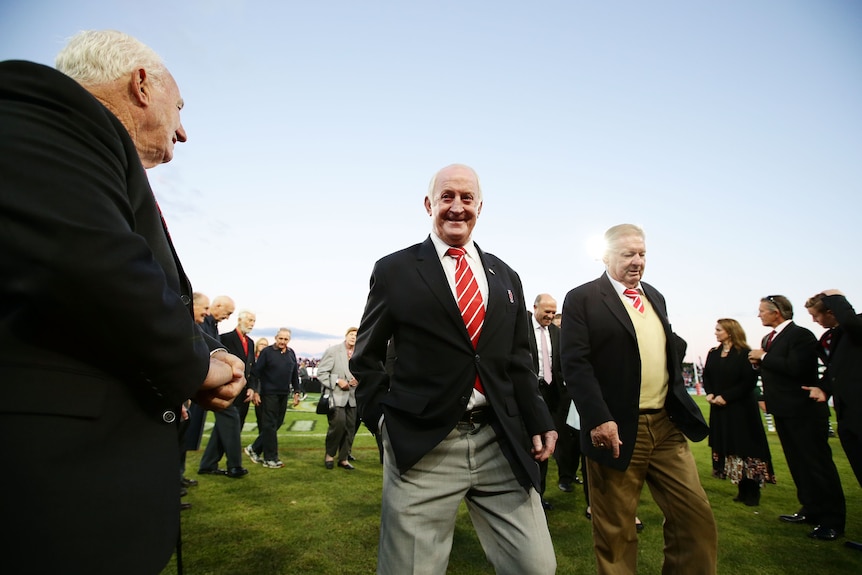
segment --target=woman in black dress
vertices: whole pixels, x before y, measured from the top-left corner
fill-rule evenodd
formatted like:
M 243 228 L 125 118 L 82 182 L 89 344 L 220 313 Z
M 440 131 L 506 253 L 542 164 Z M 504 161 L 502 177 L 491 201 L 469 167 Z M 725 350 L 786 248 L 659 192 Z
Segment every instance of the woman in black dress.
M 753 507 L 759 504 L 761 487 L 767 482 L 775 483 L 771 465 L 771 457 L 757 401 L 757 372 L 752 369 L 747 357 L 749 350 L 744 331 L 739 323 L 732 319 L 719 319 L 714 331 L 719 345 L 709 351 L 703 371 L 703 380 L 707 401 L 711 404 L 709 444 L 713 452 L 713 475 L 721 479 L 730 478 L 731 482 L 740 486 L 736 500 Z

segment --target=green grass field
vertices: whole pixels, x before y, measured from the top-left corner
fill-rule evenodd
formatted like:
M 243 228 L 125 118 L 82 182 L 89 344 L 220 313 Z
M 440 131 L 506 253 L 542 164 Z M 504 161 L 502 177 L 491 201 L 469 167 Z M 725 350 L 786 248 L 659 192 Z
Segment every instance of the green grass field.
M 297 574 L 357 575 L 375 573 L 382 471 L 374 438 L 363 428 L 355 441 L 356 471 L 326 470 L 323 465 L 326 418 L 314 413 L 314 394 L 296 410 L 289 410 L 279 440 L 283 469 L 266 469 L 243 458 L 251 473 L 242 479 L 196 475 L 201 451 L 188 453 L 187 476 L 200 480 L 185 499 L 194 507 L 182 513 L 184 573 L 188 575 L 222 574 L 240 575 Z M 793 575 L 862 573 L 862 553 L 844 547 L 842 542 L 818 542 L 805 537 L 811 526 L 781 524 L 777 515 L 798 510 L 794 488 L 776 434 L 768 432 L 778 484 L 765 486 L 760 507 L 751 508 L 732 501 L 737 487 L 711 476 L 711 456 L 706 441 L 692 445 L 703 483 L 712 505 L 719 529 L 719 573 L 732 574 Z M 584 498 L 580 488 L 569 494 L 556 489 L 556 466 L 551 463 L 546 497 L 556 507 L 547 513 L 560 575 L 595 573 L 589 520 L 584 517 Z M 492 574 L 463 506 L 458 518 L 448 573 L 456 575 Z M 645 488 L 638 512 L 646 527 L 639 537 L 639 574 L 660 574 L 663 542 L 660 511 Z M 862 493 L 836 437 L 830 441 L 848 502 L 847 537 L 862 541 Z M 257 433 L 250 429 L 243 433 L 243 446 L 251 442 Z M 162 573 L 168 575 L 177 573 L 175 557 Z M 697 401 L 706 410 L 706 402 L 698 396 Z

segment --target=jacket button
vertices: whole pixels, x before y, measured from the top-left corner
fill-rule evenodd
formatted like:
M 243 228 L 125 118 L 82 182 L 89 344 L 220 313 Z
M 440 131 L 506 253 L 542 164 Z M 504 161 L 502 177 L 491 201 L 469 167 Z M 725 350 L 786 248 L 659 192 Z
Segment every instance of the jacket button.
M 169 411 L 166 411 L 162 414 L 162 418 L 165 423 L 173 423 L 176 419 L 176 415 L 173 411 L 167 410 Z
M 480 357 L 477 353 L 474 357 L 475 361 L 475 363 L 479 363 L 480 361 Z
M 181 300 L 183 304 L 187 306 L 191 301 L 191 300 L 188 295 L 184 294 L 181 296 Z

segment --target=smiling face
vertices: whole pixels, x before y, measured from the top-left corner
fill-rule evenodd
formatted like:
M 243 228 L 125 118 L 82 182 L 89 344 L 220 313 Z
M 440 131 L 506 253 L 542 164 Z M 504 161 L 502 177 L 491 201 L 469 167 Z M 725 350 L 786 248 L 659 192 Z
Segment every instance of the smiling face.
M 627 288 L 635 288 L 642 277 L 645 269 L 645 242 L 643 237 L 635 234 L 629 234 L 617 238 L 608 248 L 603 259 L 611 278 L 621 283 Z
M 425 198 L 425 209 L 432 218 L 434 232 L 447 245 L 458 247 L 468 243 L 482 207 L 481 191 L 476 173 L 468 166 L 454 165 L 443 169 L 437 174 L 430 196 Z
M 556 314 L 557 304 L 555 300 L 549 297 L 544 297 L 534 304 L 534 316 L 539 325 L 547 327 L 553 322 Z

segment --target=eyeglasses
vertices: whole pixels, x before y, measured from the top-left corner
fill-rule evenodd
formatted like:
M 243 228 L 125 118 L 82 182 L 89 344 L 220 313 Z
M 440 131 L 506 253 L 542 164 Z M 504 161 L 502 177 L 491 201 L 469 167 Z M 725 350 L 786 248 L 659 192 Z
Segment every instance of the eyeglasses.
M 784 314 L 782 305 L 776 298 L 780 296 L 768 295 L 765 299 L 769 302 L 776 307 L 777 312 L 783 316 Z

